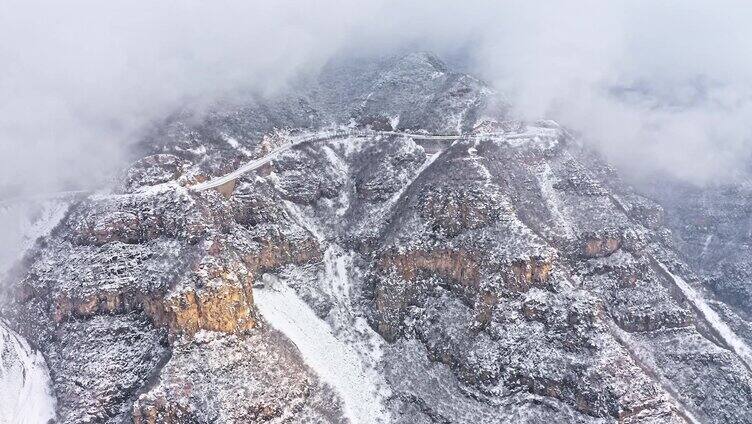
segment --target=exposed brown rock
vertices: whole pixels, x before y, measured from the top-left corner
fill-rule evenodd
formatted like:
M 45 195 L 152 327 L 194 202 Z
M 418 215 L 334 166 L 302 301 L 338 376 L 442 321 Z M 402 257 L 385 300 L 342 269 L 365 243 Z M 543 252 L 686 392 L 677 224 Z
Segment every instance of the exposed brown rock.
M 511 267 L 512 274 L 512 278 L 507 280 L 507 287 L 515 291 L 526 291 L 531 287 L 541 285 L 547 282 L 553 266 L 552 260 L 536 257 L 525 260 L 519 260 L 514 262 Z
M 608 256 L 612 254 L 622 246 L 622 239 L 611 237 L 605 237 L 603 238 L 590 238 L 585 241 L 582 247 L 582 253 L 587 257 L 591 258 Z
M 190 241 L 201 238 L 212 225 L 226 226 L 232 214 L 222 209 L 226 206 L 222 204 L 211 204 L 203 199 L 194 197 L 183 191 L 168 191 L 158 196 L 143 195 L 113 196 L 88 200 L 73 208 L 64 225 L 72 230 L 65 238 L 76 245 L 87 245 L 100 246 L 114 242 L 133 244 L 144 243 L 161 237 L 172 238 L 184 238 Z M 171 210 L 169 214 L 164 210 Z
M 217 191 L 227 198 L 231 197 L 234 191 L 236 184 L 236 180 L 231 180 L 217 187 L 216 188 Z
M 59 294 L 53 303 L 52 315 L 55 322 L 63 322 L 72 317 L 85 318 L 101 314 L 121 314 L 133 311 L 145 311 L 155 324 L 168 327 L 172 335 L 183 334 L 191 335 L 202 329 L 230 333 L 241 332 L 254 327 L 256 323 L 253 313 L 252 277 L 240 263 L 235 266 L 191 271 L 180 284 L 167 295 L 161 292 L 147 293 L 121 288 L 115 291 L 104 291 L 89 293 L 79 297 L 66 293 Z
M 294 241 L 277 235 L 261 239 L 261 248 L 257 251 L 247 253 L 242 256 L 244 263 L 252 273 L 268 271 L 274 269 L 284 264 L 291 263 L 299 265 L 316 261 L 321 259 L 322 255 L 320 247 L 317 241 L 312 238 Z
M 472 253 L 464 250 L 442 250 L 427 251 L 415 250 L 397 254 L 384 254 L 376 261 L 376 270 L 381 275 L 376 278 L 374 292 L 375 325 L 378 332 L 388 340 L 394 340 L 400 331 L 403 315 L 410 304 L 420 303 L 426 292 L 424 283 L 426 278 L 437 277 L 447 279 L 456 285 L 467 301 L 474 304 L 476 317 L 475 322 L 481 328 L 487 325 L 490 321 L 494 307 L 499 300 L 499 293 L 494 289 L 480 289 L 481 267 Z M 543 286 L 547 283 L 553 264 L 552 259 L 534 257 L 527 260 L 516 261 L 508 268 L 500 273 L 504 275 L 505 289 L 516 292 L 524 292 L 535 286 Z
M 177 403 L 168 402 L 164 395 L 159 394 L 155 394 L 150 396 L 142 396 L 139 401 L 134 403 L 133 414 L 133 424 L 142 424 L 183 423 L 185 418 L 190 417 L 190 412 L 179 404 Z M 185 390 L 189 390 L 190 385 L 187 382 Z
M 102 292 L 89 293 L 78 297 L 69 293 L 61 293 L 54 298 L 52 316 L 54 321 L 60 323 L 73 317 L 80 318 L 86 318 L 101 314 L 118 314 L 127 313 L 136 310 L 144 310 L 151 311 L 155 310 L 153 305 L 159 303 L 159 296 L 155 294 L 151 295 L 134 291 L 100 291 Z
M 165 307 L 169 321 L 168 325 L 173 333 L 181 333 L 191 335 L 202 329 L 227 333 L 240 332 L 255 327 L 256 323 L 253 314 L 253 299 L 250 287 L 244 288 L 235 281 L 215 281 L 200 289 L 191 288 L 174 294 L 165 299 Z
M 416 250 L 401 254 L 382 256 L 378 262 L 378 267 L 383 270 L 394 269 L 404 280 L 415 280 L 419 274 L 423 271 L 438 275 L 445 278 L 449 278 L 466 287 L 474 285 L 477 281 L 479 276 L 479 265 L 470 252 L 459 250 L 441 250 L 427 251 Z
M 630 332 L 644 332 L 664 329 L 688 327 L 693 325 L 693 320 L 692 315 L 682 310 L 655 311 L 649 310 L 631 310 L 614 314 L 614 319 L 620 328 Z

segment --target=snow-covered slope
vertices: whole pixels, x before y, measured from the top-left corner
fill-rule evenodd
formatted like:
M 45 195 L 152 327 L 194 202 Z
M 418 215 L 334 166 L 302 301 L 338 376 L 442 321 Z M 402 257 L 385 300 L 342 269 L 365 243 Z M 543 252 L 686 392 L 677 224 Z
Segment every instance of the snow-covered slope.
M 42 355 L 31 348 L 26 340 L 9 328 L 4 321 L 0 318 L 0 424 L 43 424 L 55 418 L 55 401 L 46 364 Z M 68 208 L 68 204 L 56 201 L 39 202 L 18 202 L 0 206 L 0 224 L 3 235 L 3 254 L 0 258 L 0 285 L 4 279 L 7 271 L 39 237 L 46 235 L 56 226 L 63 217 Z
M 350 274 L 353 269 L 353 253 L 347 254 L 338 246 L 332 245 L 324 252 L 323 267 L 320 274 L 316 277 L 325 293 L 333 303 L 327 320 L 322 319 L 288 284 L 300 284 L 300 273 L 291 272 L 281 277 L 267 276 L 266 285 L 255 291 L 255 302 L 261 314 L 271 325 L 285 334 L 300 350 L 303 358 L 323 380 L 331 386 L 342 399 L 345 415 L 352 423 L 387 423 L 391 421 L 387 409 L 386 401 L 390 394 L 386 383 L 379 373 L 383 340 L 367 325 L 364 314 L 358 312 L 358 305 L 353 299 L 353 287 Z
M 44 424 L 55 418 L 54 398 L 51 392 L 50 379 L 44 359 L 40 353 L 33 350 L 28 343 L 9 328 L 4 322 L 0 321 L 0 424 Z

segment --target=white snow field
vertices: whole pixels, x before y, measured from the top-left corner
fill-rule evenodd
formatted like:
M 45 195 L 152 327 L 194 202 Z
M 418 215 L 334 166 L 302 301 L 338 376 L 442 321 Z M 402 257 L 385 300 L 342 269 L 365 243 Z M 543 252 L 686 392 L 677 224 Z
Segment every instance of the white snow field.
M 0 321 L 0 424 L 44 424 L 55 417 L 54 409 L 55 401 L 51 392 L 50 379 L 44 359 L 41 354 L 32 350 L 28 343 L 6 326 L 4 322 Z
M 283 333 L 296 344 L 304 360 L 319 376 L 326 383 L 334 389 L 343 402 L 344 415 L 352 422 L 365 424 L 389 422 L 389 416 L 384 403 L 390 392 L 376 369 L 381 356 L 381 340 L 367 324 L 363 317 L 354 316 L 350 294 L 350 282 L 348 270 L 352 257 L 344 253 L 336 246 L 331 246 L 325 254 L 322 287 L 333 297 L 335 304 L 326 321 L 319 318 L 315 313 L 284 280 L 273 278 L 266 279 L 270 284 L 254 290 L 255 303 L 263 316 L 273 327 Z
M 0 320 L 0 424 L 43 424 L 55 418 L 55 399 L 52 393 L 49 374 L 43 356 L 32 349 L 26 341 Z M 57 225 L 64 216 L 69 206 L 66 202 L 52 200 L 37 204 L 22 203 L 4 204 L 0 207 L 0 228 L 3 232 L 4 254 L 0 256 L 0 282 L 4 279 L 7 271 L 30 248 L 38 238 L 47 234 Z

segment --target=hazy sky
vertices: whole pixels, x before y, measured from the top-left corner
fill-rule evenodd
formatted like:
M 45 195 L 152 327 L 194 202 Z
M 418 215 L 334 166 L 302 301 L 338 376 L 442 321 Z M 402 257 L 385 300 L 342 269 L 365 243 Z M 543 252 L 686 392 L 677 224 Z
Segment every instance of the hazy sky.
M 378 55 L 409 48 L 434 51 L 441 56 L 464 51 L 471 62 L 469 68 L 506 95 L 518 113 L 529 118 L 553 118 L 579 132 L 584 138 L 634 174 L 663 171 L 699 184 L 743 170 L 752 150 L 752 28 L 752 8 L 747 1 L 463 1 L 424 0 L 412 1 L 222 1 L 191 0 L 169 1 L 71 1 L 0 0 L 0 186 L 22 179 L 30 188 L 54 191 L 67 183 L 75 186 L 103 170 L 119 166 L 123 146 L 136 139 L 143 126 L 180 105 L 200 103 L 243 90 L 274 92 L 299 72 L 315 71 L 334 55 L 348 51 Z

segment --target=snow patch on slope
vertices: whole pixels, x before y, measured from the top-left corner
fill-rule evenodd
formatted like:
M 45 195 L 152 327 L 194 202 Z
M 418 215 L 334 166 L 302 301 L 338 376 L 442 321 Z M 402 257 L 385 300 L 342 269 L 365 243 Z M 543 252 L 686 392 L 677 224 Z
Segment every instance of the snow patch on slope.
M 556 227 L 565 237 L 570 238 L 574 237 L 574 232 L 570 224 L 571 219 L 565 216 L 565 210 L 558 193 L 553 185 L 558 181 L 550 166 L 546 161 L 535 168 L 535 175 L 544 200 L 547 205 Z
M 49 374 L 42 355 L 34 351 L 24 339 L 9 328 L 4 322 L 0 320 L 0 424 L 32 424 L 45 423 L 55 418 L 55 399 L 52 394 Z M 21 202 L 3 205 L 0 209 L 0 221 L 2 225 L 5 252 L 0 259 L 0 277 L 5 278 L 5 274 L 12 265 L 21 258 L 26 251 L 32 247 L 38 238 L 48 234 L 63 218 L 68 210 L 68 203 L 52 200 L 40 204 Z
M 709 234 L 706 238 L 704 242 L 702 252 L 701 250 L 700 258 L 706 257 L 705 256 L 711 243 L 713 238 L 713 234 Z
M 51 392 L 50 379 L 44 359 L 41 354 L 32 350 L 27 342 L 7 327 L 4 322 L 0 321 L 0 424 L 42 424 L 54 419 L 55 402 Z
M 752 350 L 720 317 L 711 307 L 701 295 L 682 278 L 670 272 L 666 266 L 659 263 L 659 265 L 673 280 L 675 284 L 682 292 L 689 302 L 690 301 L 708 323 L 723 340 L 738 356 L 745 364 L 750 369 L 752 369 Z
M 50 377 L 43 356 L 33 350 L 23 338 L 11 330 L 4 322 L 0 319 L 0 424 L 37 424 L 46 423 L 55 418 L 55 400 L 52 393 Z M 6 248 L 11 249 L 0 258 L 0 278 L 4 278 L 7 270 L 29 250 L 39 237 L 49 234 L 65 215 L 69 207 L 68 203 L 53 200 L 39 204 L 19 203 L 3 205 L 0 209 L 0 220 L 4 229 L 3 239 Z
M 349 164 L 340 158 L 334 150 L 329 146 L 324 145 L 322 150 L 333 167 L 340 175 L 349 175 Z M 351 190 L 347 189 L 342 190 L 337 200 L 339 206 L 335 212 L 338 216 L 343 216 L 349 208 L 351 203 Z
M 253 152 L 243 147 L 238 140 L 224 133 L 221 134 L 224 141 L 232 148 L 236 150 L 242 154 L 247 157 L 253 157 Z
M 316 314 L 285 281 L 274 277 L 266 276 L 267 283 L 264 288 L 259 288 L 254 291 L 255 302 L 262 315 L 272 326 L 283 333 L 297 345 L 305 362 L 328 384 L 338 393 L 343 402 L 345 414 L 351 422 L 367 424 L 389 422 L 390 418 L 385 405 L 390 392 L 378 371 L 383 351 L 383 341 L 367 324 L 364 318 L 355 312 L 351 295 L 351 284 L 349 270 L 352 266 L 352 254 L 346 254 L 337 246 L 330 246 L 325 254 L 324 269 L 320 277 L 323 290 L 332 296 L 335 304 L 325 321 L 319 318 Z
M 474 167 L 478 169 L 479 174 L 482 175 L 485 181 L 485 185 L 488 186 L 491 184 L 493 178 L 489 170 L 481 161 L 485 159 L 478 155 L 478 149 L 477 151 L 478 143 L 482 140 L 478 139 L 475 139 L 473 145 L 467 149 L 468 156 L 467 160 L 468 160 L 472 163 Z
M 394 205 L 423 173 L 427 169 L 434 163 L 436 159 L 440 156 L 441 152 L 439 152 L 432 154 L 427 154 L 424 163 L 416 170 L 414 175 L 395 193 L 391 197 L 388 201 L 383 207 L 391 209 Z

